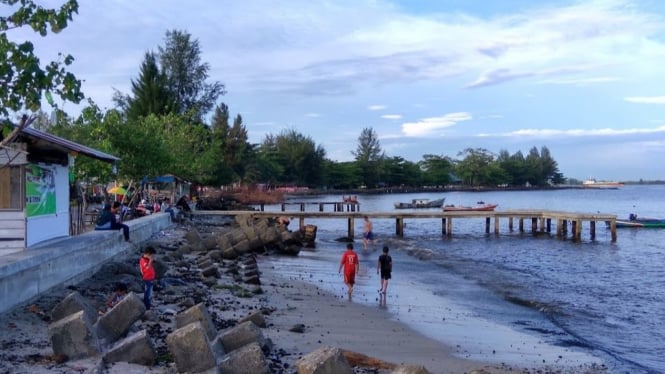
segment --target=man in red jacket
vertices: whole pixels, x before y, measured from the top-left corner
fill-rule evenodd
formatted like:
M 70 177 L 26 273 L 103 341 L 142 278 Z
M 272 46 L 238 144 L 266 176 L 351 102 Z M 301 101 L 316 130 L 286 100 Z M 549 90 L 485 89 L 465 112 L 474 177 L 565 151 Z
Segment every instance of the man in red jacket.
M 151 308 L 151 298 L 153 286 L 153 283 L 156 277 L 156 275 L 153 263 L 153 256 L 155 252 L 154 248 L 148 245 L 144 250 L 143 256 L 140 258 L 139 265 L 142 276 L 144 283 L 144 303 L 147 311 Z

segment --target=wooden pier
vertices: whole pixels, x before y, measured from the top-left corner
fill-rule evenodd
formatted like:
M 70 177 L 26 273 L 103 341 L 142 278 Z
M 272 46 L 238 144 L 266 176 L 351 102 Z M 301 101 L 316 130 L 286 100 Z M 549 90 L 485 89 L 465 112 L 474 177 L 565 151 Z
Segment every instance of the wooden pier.
M 572 241 L 581 241 L 582 228 L 584 223 L 588 221 L 590 238 L 593 242 L 596 238 L 596 222 L 600 222 L 604 226 L 607 221 L 611 232 L 611 241 L 615 243 L 617 239 L 616 224 L 616 215 L 608 214 L 585 213 L 539 210 L 508 210 L 488 212 L 473 211 L 459 212 L 444 212 L 439 210 L 435 211 L 381 212 L 345 212 L 341 211 L 331 212 L 308 212 L 304 211 L 296 212 L 288 212 L 289 216 L 299 219 L 299 228 L 304 229 L 306 219 L 347 219 L 348 237 L 355 237 L 355 219 L 363 220 L 365 215 L 371 219 L 395 219 L 395 236 L 405 236 L 405 220 L 426 219 L 441 219 L 441 234 L 450 237 L 453 232 L 453 222 L 462 219 L 484 219 L 484 227 L 487 234 L 492 232 L 491 220 L 494 219 L 493 231 L 496 236 L 500 234 L 500 222 L 507 220 L 509 232 L 513 232 L 517 220 L 517 230 L 524 233 L 527 229 L 533 233 L 551 233 L 553 222 L 556 228 L 556 236 L 563 239 L 567 237 L 570 231 Z M 250 215 L 254 217 L 276 217 L 281 212 L 249 211 L 195 211 L 194 214 L 207 215 Z
M 332 206 L 334 212 L 360 212 L 360 204 L 356 201 L 341 201 L 339 202 L 286 202 L 279 204 L 281 208 L 281 212 L 287 212 L 287 206 L 298 206 L 300 212 L 307 212 L 306 206 L 311 205 L 318 206 L 318 212 L 325 212 L 325 207 Z M 265 204 L 259 204 L 255 206 L 257 206 L 260 211 L 265 211 Z

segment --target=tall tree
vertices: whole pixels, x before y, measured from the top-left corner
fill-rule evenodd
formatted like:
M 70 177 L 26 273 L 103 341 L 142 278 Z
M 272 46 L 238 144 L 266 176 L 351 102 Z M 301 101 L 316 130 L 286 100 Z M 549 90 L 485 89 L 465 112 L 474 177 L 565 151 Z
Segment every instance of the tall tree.
M 163 72 L 166 76 L 169 87 L 175 98 L 179 113 L 187 113 L 200 122 L 203 118 L 214 106 L 218 98 L 225 93 L 225 86 L 220 82 L 216 81 L 211 83 L 207 83 L 210 68 L 209 64 L 201 61 L 201 52 L 198 40 L 192 38 L 188 32 L 177 30 L 166 31 L 165 45 L 159 48 L 159 58 Z
M 151 52 L 147 52 L 142 63 L 138 79 L 131 81 L 133 97 L 128 98 L 126 112 L 127 116 L 130 120 L 153 114 L 160 116 L 168 113 L 177 112 L 177 105 L 175 99 L 169 90 L 165 74 L 160 71 L 156 61 L 155 55 Z
M 485 184 L 490 178 L 490 170 L 489 166 L 493 163 L 494 157 L 490 151 L 482 148 L 468 148 L 458 154 L 460 156 L 465 156 L 457 165 L 457 170 L 459 175 L 463 180 L 465 184 L 473 186 Z
M 246 164 L 243 159 L 246 155 L 246 150 L 248 147 L 248 134 L 247 130 L 243 124 L 241 115 L 238 114 L 235 118 L 233 125 L 229 130 L 225 146 L 225 152 L 224 161 L 233 171 L 238 178 L 240 182 L 244 181 Z
M 358 139 L 358 144 L 356 150 L 352 152 L 359 167 L 362 173 L 363 182 L 365 186 L 373 188 L 379 181 L 379 162 L 385 157 L 381 149 L 380 142 L 377 134 L 371 127 L 363 129 Z
M 0 16 L 0 115 L 8 116 L 11 111 L 20 111 L 25 110 L 36 111 L 40 109 L 43 93 L 50 105 L 55 106 L 51 93 L 58 95 L 61 99 L 77 103 L 85 97 L 80 90 L 81 82 L 71 73 L 66 71 L 66 66 L 71 65 L 74 59 L 71 55 L 59 54 L 61 61 L 53 61 L 43 66 L 35 53 L 33 43 L 29 41 L 17 42 L 11 41 L 8 37 L 9 31 L 23 27 L 30 27 L 42 37 L 46 36 L 49 32 L 58 33 L 67 27 L 74 14 L 78 12 L 78 2 L 74 0 L 65 1 L 59 9 L 50 9 L 42 7 L 31 0 L 3 0 L 2 4 L 11 7 L 13 12 L 8 16 Z M 16 3 L 20 3 L 19 7 L 15 8 Z
M 423 156 L 423 160 L 419 164 L 419 165 L 423 171 L 424 184 L 436 186 L 449 184 L 451 181 L 451 174 L 454 168 L 452 160 L 449 157 L 427 154 Z
M 277 135 L 268 134 L 262 144 L 263 154 L 275 156 L 275 161 L 281 164 L 283 172 L 279 181 L 282 183 L 294 183 L 301 185 L 312 187 L 318 186 L 323 180 L 323 165 L 325 157 L 325 151 L 321 146 L 317 146 L 311 138 L 300 133 L 293 129 L 283 131 Z

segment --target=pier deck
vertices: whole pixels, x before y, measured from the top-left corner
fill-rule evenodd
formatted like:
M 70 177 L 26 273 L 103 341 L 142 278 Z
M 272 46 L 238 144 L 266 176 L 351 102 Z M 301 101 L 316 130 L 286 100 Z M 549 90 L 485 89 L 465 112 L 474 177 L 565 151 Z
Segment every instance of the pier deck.
M 555 224 L 557 237 L 566 238 L 570 231 L 572 241 L 580 241 L 583 223 L 588 222 L 591 241 L 596 240 L 596 222 L 610 222 L 611 241 L 615 243 L 617 239 L 616 224 L 616 215 L 608 214 L 539 210 L 506 210 L 489 212 L 485 211 L 444 212 L 440 210 L 432 211 L 367 212 L 324 212 L 290 211 L 286 213 L 291 217 L 299 219 L 300 229 L 305 228 L 305 219 L 347 219 L 348 237 L 354 237 L 355 219 L 363 220 L 364 216 L 374 219 L 395 219 L 395 235 L 404 236 L 405 219 L 441 219 L 441 229 L 442 235 L 451 236 L 453 231 L 453 221 L 461 219 L 484 218 L 485 224 L 485 232 L 489 234 L 491 230 L 491 222 L 494 218 L 493 232 L 496 236 L 500 234 L 500 222 L 507 219 L 509 232 L 515 231 L 514 224 L 517 219 L 517 229 L 521 232 L 525 231 L 525 220 L 531 224 L 530 231 L 534 233 L 543 232 L 551 233 L 553 220 Z M 250 215 L 254 217 L 276 217 L 284 212 L 266 211 L 197 211 L 193 214 L 208 215 Z

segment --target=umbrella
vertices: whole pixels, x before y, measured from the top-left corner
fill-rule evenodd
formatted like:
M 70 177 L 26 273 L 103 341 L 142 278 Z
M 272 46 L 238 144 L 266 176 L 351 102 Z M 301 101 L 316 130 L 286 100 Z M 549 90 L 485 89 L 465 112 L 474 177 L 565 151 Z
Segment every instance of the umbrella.
M 119 186 L 116 186 L 109 189 L 108 192 L 112 194 L 117 194 L 124 195 L 127 193 L 126 189 L 123 188 Z

